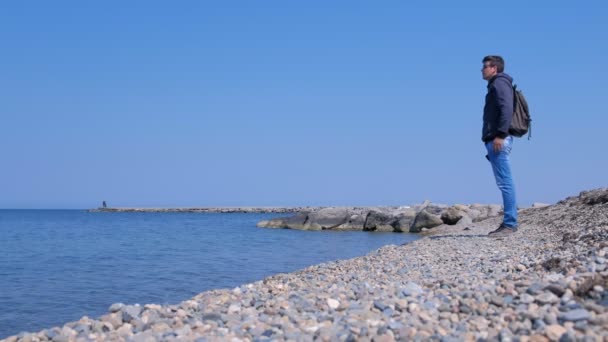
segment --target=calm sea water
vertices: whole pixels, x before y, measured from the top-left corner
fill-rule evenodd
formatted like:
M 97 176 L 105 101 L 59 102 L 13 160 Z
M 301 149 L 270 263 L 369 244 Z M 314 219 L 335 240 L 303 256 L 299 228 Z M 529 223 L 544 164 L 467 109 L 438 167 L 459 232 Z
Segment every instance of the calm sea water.
M 74 210 L 0 210 L 0 338 L 26 331 L 35 331 L 77 320 L 83 316 L 96 317 L 106 313 L 111 303 L 120 302 L 129 304 L 140 303 L 176 304 L 206 290 L 229 287 L 259 280 L 276 273 L 294 271 L 317 263 L 363 255 L 386 244 L 401 244 L 417 239 L 413 234 L 354 232 L 316 232 L 256 228 L 258 220 L 279 216 L 275 214 L 200 214 L 178 213 L 92 213 Z

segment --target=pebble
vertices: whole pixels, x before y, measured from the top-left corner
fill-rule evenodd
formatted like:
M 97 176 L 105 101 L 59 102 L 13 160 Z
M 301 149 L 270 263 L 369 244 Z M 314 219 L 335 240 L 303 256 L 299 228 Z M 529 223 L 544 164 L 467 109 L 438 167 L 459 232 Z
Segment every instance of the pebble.
M 566 321 L 574 321 L 587 320 L 591 318 L 590 314 L 587 310 L 583 309 L 574 309 L 576 310 L 571 310 L 560 314 L 559 319 Z
M 121 308 L 123 322 L 129 323 L 130 322 L 138 318 L 141 312 L 142 308 L 138 305 L 129 305 Z
M 519 299 L 520 302 L 525 304 L 529 304 L 534 302 L 534 298 L 533 296 L 526 293 L 525 293 L 521 295 Z
M 554 324 L 550 325 L 545 328 L 545 333 L 547 337 L 548 337 L 550 341 L 559 341 L 560 337 L 564 334 L 565 334 L 567 330 L 562 326 Z
M 109 311 L 112 313 L 120 311 L 125 305 L 122 303 L 115 303 L 110 306 Z
M 421 287 L 415 283 L 411 282 L 408 282 L 404 288 L 402 290 L 403 295 L 406 296 L 416 296 L 422 293 L 423 291 Z
M 505 303 L 504 298 L 499 296 L 492 296 L 490 300 L 490 302 L 496 306 L 503 307 Z
M 531 285 L 530 285 L 526 291 L 528 294 L 535 295 L 541 294 L 543 291 L 545 286 L 543 284 L 539 283 L 535 283 Z
M 340 306 L 340 302 L 339 301 L 334 299 L 328 298 L 327 301 L 327 303 L 330 308 L 335 310 L 336 309 Z
M 551 292 L 557 296 L 560 297 L 565 293 L 566 289 L 563 287 L 557 284 L 550 284 L 543 289 Z
M 552 304 L 557 303 L 559 302 L 559 298 L 554 294 L 550 292 L 545 292 L 535 297 L 535 300 L 541 304 Z

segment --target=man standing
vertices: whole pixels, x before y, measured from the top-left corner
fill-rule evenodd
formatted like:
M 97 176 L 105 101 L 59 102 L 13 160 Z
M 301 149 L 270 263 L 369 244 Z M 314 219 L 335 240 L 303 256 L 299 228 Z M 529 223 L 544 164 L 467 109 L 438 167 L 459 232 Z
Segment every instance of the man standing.
M 511 77 L 504 72 L 504 59 L 499 56 L 486 56 L 482 61 L 483 65 L 482 70 L 483 79 L 488 81 L 484 110 L 482 136 L 487 152 L 486 158 L 490 161 L 497 185 L 502 193 L 504 212 L 503 222 L 497 229 L 489 233 L 489 236 L 503 236 L 511 234 L 517 231 L 517 209 L 515 191 L 511 170 L 509 157 L 514 139 L 509 134 L 513 111 L 514 96 Z

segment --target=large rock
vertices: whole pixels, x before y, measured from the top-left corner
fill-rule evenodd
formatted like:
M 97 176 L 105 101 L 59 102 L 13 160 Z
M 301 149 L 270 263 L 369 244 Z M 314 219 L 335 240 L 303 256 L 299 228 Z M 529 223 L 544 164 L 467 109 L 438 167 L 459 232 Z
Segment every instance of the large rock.
M 425 200 L 422 204 L 416 205 L 414 207 L 415 212 L 418 213 L 424 210 L 425 210 L 429 213 L 436 215 L 441 215 L 442 212 L 447 209 L 448 206 L 443 204 L 438 204 L 432 203 L 428 200 Z
M 273 218 L 275 219 L 267 220 L 262 220 L 257 223 L 257 227 L 264 228 L 287 228 L 285 222 L 285 218 Z
M 416 212 L 414 212 L 410 214 L 399 214 L 396 218 L 396 219 L 393 223 L 393 227 L 395 232 L 409 232 L 412 225 L 414 221 L 416 216 Z
M 350 216 L 346 222 L 334 228 L 334 230 L 364 230 L 365 218 L 366 217 L 362 215 L 357 213 L 355 213 Z
M 307 221 L 308 213 L 298 213 L 294 216 L 288 217 L 275 218 L 270 220 L 265 220 L 258 222 L 257 227 L 270 228 L 281 228 L 300 229 L 304 229 L 304 223 Z
M 413 208 L 406 207 L 404 208 L 400 208 L 391 212 L 391 213 L 395 218 L 392 223 L 395 232 L 409 232 L 410 228 L 414 221 L 417 213 Z
M 294 229 L 304 229 L 304 225 L 306 221 L 308 218 L 308 213 L 299 213 L 295 215 L 284 219 L 285 223 L 285 228 Z
M 418 232 L 422 231 L 422 228 L 431 228 L 436 227 L 444 223 L 443 222 L 440 216 L 431 213 L 427 211 L 427 207 L 418 213 L 411 227 L 410 228 L 410 232 Z
M 431 204 L 432 203 L 428 200 L 425 200 L 424 202 L 420 204 L 414 205 L 414 209 L 417 213 L 421 211 Z
M 307 219 L 303 225 L 303 229 L 308 230 L 321 230 L 332 229 L 344 224 L 350 219 L 352 215 L 347 208 L 325 208 L 320 210 L 309 213 Z
M 492 217 L 498 216 L 502 214 L 502 206 L 498 205 L 488 205 L 474 204 L 469 207 L 470 208 L 467 214 L 472 218 L 473 222 L 479 222 Z
M 474 222 L 473 221 L 468 215 L 469 214 L 464 214 L 462 218 L 458 221 L 456 225 L 459 226 L 466 226 Z
M 447 205 L 439 204 L 429 204 L 424 210 L 431 214 L 440 216 L 442 213 L 448 209 L 448 207 Z
M 496 204 L 492 205 L 487 205 L 488 209 L 487 216 L 486 218 L 495 217 L 503 214 L 503 209 L 501 205 L 497 205 Z
M 477 220 L 481 215 L 481 211 L 476 209 L 472 207 L 468 207 L 465 211 L 468 217 L 469 216 L 473 221 L 477 221 Z
M 396 219 L 391 215 L 387 213 L 376 210 L 370 210 L 367 214 L 363 230 L 368 231 L 393 231 L 394 229 L 392 225 Z
M 460 226 L 483 220 L 489 217 L 500 215 L 502 211 L 502 207 L 498 205 L 484 205 L 476 204 L 469 206 L 457 204 L 451 207 L 440 204 L 435 204 L 428 202 L 413 207 L 333 207 L 301 212 L 290 217 L 277 218 L 259 222 L 257 227 L 276 228 L 284 228 L 304 230 L 352 230 L 406 232 L 419 232 L 424 228 L 432 228 L 443 224 Z
M 392 210 L 389 211 L 389 215 L 397 217 L 402 216 L 415 217 L 417 213 L 418 212 L 414 209 L 409 207 L 399 207 L 399 208 Z
M 303 230 L 322 230 L 338 228 L 341 229 L 363 229 L 363 219 L 358 219 L 352 215 L 348 208 L 324 208 L 319 210 L 310 212 L 302 212 L 290 217 L 284 217 L 261 221 L 257 225 L 258 227 L 271 228 L 285 228 Z
M 469 206 L 461 204 L 456 204 L 452 206 L 454 207 L 452 208 L 454 208 L 461 211 L 468 212 L 469 208 Z
M 458 222 L 465 214 L 464 212 L 460 210 L 455 207 L 451 207 L 444 211 L 441 216 L 441 220 L 446 224 L 450 225 L 454 225 L 458 223 Z

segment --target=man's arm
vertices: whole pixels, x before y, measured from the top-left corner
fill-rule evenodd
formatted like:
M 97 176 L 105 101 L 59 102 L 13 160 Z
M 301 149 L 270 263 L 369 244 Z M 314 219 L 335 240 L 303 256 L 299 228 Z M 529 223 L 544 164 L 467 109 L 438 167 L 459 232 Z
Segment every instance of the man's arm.
M 498 137 L 503 139 L 507 137 L 509 133 L 509 129 L 511 124 L 513 112 L 513 90 L 512 86 L 509 81 L 503 78 L 498 78 L 494 83 L 496 97 L 500 113 L 499 117 L 498 128 Z

